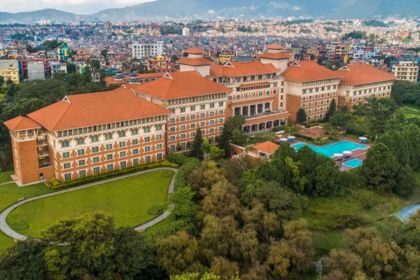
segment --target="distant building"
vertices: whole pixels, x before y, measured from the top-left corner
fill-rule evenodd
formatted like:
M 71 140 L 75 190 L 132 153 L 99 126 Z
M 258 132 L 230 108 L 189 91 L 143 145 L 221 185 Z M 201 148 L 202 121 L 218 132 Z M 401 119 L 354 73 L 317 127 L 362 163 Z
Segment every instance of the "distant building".
M 186 27 L 184 27 L 182 31 L 182 35 L 187 37 L 190 36 L 190 29 Z
M 57 54 L 59 58 L 60 61 L 66 61 L 68 59 L 69 55 L 69 49 L 66 43 L 62 43 L 60 47 L 57 48 Z
M 3 59 L 1 60 L 0 61 L 0 76 L 2 76 L 3 77 L 5 81 L 10 80 L 18 85 L 19 81 L 19 65 L 17 60 L 11 59 Z
M 138 59 L 140 59 L 149 57 L 153 57 L 164 54 L 163 53 L 163 41 L 159 41 L 153 44 L 133 44 L 132 47 L 132 54 L 133 58 Z
M 397 64 L 393 65 L 392 70 L 393 73 L 397 80 L 416 82 L 418 78 L 419 72 L 419 67 L 417 63 L 412 61 L 401 61 Z
M 29 61 L 27 64 L 27 77 L 29 81 L 34 80 L 45 80 L 45 69 L 44 64 L 43 62 L 33 61 Z
M 51 73 L 51 78 L 54 74 L 63 73 L 67 73 L 67 65 L 66 63 L 52 62 L 54 63 L 50 63 Z

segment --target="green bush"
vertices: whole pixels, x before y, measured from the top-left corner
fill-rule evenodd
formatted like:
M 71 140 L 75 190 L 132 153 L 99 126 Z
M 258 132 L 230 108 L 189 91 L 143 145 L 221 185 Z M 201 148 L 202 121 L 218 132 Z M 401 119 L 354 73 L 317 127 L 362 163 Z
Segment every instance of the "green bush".
M 346 215 L 341 215 L 334 217 L 335 226 L 333 227 L 336 229 L 351 229 L 359 227 L 367 224 L 368 222 L 365 217 L 364 217 L 360 215 L 352 215 L 344 214 Z
M 150 209 L 149 208 L 147 212 L 149 215 L 153 215 L 155 216 L 160 215 L 165 211 L 165 207 L 161 205 L 156 205 L 152 206 Z
M 164 167 L 177 168 L 178 165 L 165 160 L 166 161 L 155 162 L 138 165 L 120 170 L 116 170 L 109 172 L 91 176 L 84 177 L 69 181 L 60 182 L 55 179 L 50 179 L 46 184 L 49 188 L 54 190 L 64 188 L 69 188 L 95 182 L 102 180 L 120 176 L 133 173 L 144 170 L 152 169 L 160 167 Z

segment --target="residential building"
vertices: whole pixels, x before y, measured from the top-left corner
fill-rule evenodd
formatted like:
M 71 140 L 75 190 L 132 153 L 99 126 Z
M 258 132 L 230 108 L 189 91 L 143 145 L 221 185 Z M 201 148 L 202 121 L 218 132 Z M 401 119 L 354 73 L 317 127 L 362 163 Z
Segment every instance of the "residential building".
M 351 64 L 338 69 L 336 73 L 340 76 L 341 80 L 338 90 L 338 106 L 347 106 L 351 109 L 355 105 L 366 103 L 369 97 L 374 96 L 379 99 L 386 98 L 390 98 L 391 94 L 392 86 L 396 78 L 390 73 L 380 70 L 369 64 Z
M 133 44 L 132 47 L 132 54 L 133 58 L 138 59 L 139 59 L 158 56 L 163 54 L 163 45 L 164 45 L 163 41 L 158 41 L 158 42 L 150 44 L 145 44 L 147 43 L 141 44 Z
M 51 73 L 51 77 L 55 74 L 63 73 L 67 73 L 67 64 L 65 63 L 56 62 L 52 62 L 51 64 L 50 62 Z
M 408 81 L 413 82 L 417 82 L 419 74 L 419 67 L 417 63 L 413 61 L 401 61 L 398 63 L 393 65 L 392 70 L 393 73 L 397 80 Z
M 182 35 L 187 37 L 190 36 L 190 29 L 188 27 L 184 27 L 182 30 Z
M 40 61 L 28 61 L 27 64 L 27 77 L 29 81 L 34 80 L 45 80 L 46 76 L 45 75 L 45 67 L 44 62 Z
M 13 82 L 17 84 L 19 83 L 19 65 L 17 60 L 11 59 L 1 59 L 0 62 L 0 76 L 2 76 L 3 77 L 5 81 L 11 80 Z
M 295 123 L 297 113 L 301 108 L 305 110 L 307 117 L 307 121 L 318 120 L 323 119 L 333 99 L 338 101 L 338 87 L 340 82 L 340 78 L 339 74 L 320 65 L 314 61 L 301 61 L 291 63 L 284 74 L 287 96 L 287 109 L 290 113 L 290 120 Z
M 14 162 L 14 177 L 18 184 L 27 184 L 54 177 L 59 180 L 68 180 L 101 173 L 132 166 L 137 164 L 160 160 L 166 157 L 165 138 L 167 117 L 170 112 L 163 107 L 137 97 L 128 88 L 121 88 L 111 91 L 67 96 L 62 100 L 32 113 L 25 117 L 20 116 L 4 123 L 10 131 Z

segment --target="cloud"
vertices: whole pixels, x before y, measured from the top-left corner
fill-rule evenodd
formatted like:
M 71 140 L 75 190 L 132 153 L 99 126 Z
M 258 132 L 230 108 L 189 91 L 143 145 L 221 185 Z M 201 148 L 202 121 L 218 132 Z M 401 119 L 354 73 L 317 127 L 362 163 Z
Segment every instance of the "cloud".
M 100 10 L 108 8 L 124 7 L 124 6 L 137 4 L 152 1 L 154 0 L 0 0 L 1 3 L 0 8 L 0 12 L 15 12 L 30 11 L 48 8 L 58 9 L 62 10 L 76 13 L 81 14 L 87 14 L 99 11 Z

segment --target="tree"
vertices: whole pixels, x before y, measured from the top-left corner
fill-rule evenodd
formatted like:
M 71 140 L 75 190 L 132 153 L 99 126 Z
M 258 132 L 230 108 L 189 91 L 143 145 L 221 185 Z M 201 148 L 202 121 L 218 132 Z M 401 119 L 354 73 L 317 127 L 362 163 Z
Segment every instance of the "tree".
M 373 188 L 379 190 L 391 191 L 395 184 L 395 180 L 398 169 L 398 165 L 397 161 L 388 147 L 380 143 L 370 148 L 367 153 L 367 157 L 362 166 L 360 173 L 365 179 L 368 185 Z
M 236 275 L 240 274 L 239 273 L 239 267 L 237 263 L 236 262 L 232 262 L 227 259 L 223 257 L 215 257 L 212 261 L 210 271 L 215 274 L 217 275 L 221 275 L 221 280 L 227 280 L 234 279 Z
M 65 220 L 54 225 L 44 232 L 41 239 L 47 246 L 44 252 L 44 258 L 48 273 L 52 278 L 67 279 L 69 274 L 78 279 L 87 278 L 110 278 L 133 277 L 145 270 L 154 263 L 153 252 L 151 244 L 147 241 L 133 229 L 125 228 L 115 229 L 112 218 L 102 215 L 98 215 L 80 217 L 72 220 Z
M 203 205 L 202 210 L 205 214 L 209 214 L 218 217 L 222 217 L 232 215 L 237 215 L 240 207 L 240 203 L 236 195 L 237 189 L 225 179 L 224 179 L 217 182 L 212 186 L 211 190 L 208 194 L 203 200 Z
M 236 143 L 242 143 L 244 138 L 244 136 L 242 130 L 242 126 L 245 122 L 245 121 L 244 117 L 240 115 L 236 115 L 226 121 L 223 128 L 222 133 L 217 139 L 217 141 L 219 148 L 223 149 L 225 153 L 225 156 L 230 156 L 231 153 L 230 144 L 233 140 L 234 139 Z M 235 135 L 234 134 L 234 130 L 235 132 L 236 130 Z
M 307 117 L 306 112 L 303 108 L 300 108 L 297 113 L 296 116 L 296 122 L 300 124 L 305 123 L 307 121 Z
M 332 100 L 329 106 L 328 110 L 325 115 L 324 120 L 325 121 L 329 121 L 329 120 L 335 113 L 337 108 L 335 99 L 332 99 Z
M 3 254 L 0 257 L 0 279 L 8 280 L 19 279 L 35 280 L 47 278 L 47 272 L 43 256 L 43 252 L 46 246 L 43 242 L 33 240 L 29 240 L 24 242 L 19 242 L 14 246 L 9 249 Z
M 224 157 L 224 150 L 220 149 L 219 147 L 215 145 L 211 145 L 210 150 L 210 156 L 212 160 L 216 160 L 220 159 Z
M 191 147 L 191 150 L 190 155 L 193 157 L 197 157 L 195 158 L 203 159 L 203 153 L 202 149 L 203 143 L 203 139 L 202 132 L 200 128 L 197 128 L 195 137 Z
M 195 216 L 196 212 L 196 206 L 193 201 L 194 193 L 191 189 L 190 187 L 186 187 L 182 186 L 184 187 L 178 187 L 175 191 L 171 196 L 171 201 L 174 203 L 175 207 L 173 211 L 176 216 L 178 217 L 191 219 Z
M 326 279 L 334 279 L 333 276 L 338 274 L 342 276 L 341 280 L 342 279 L 354 279 L 355 276 L 362 271 L 363 260 L 356 254 L 349 250 L 339 250 L 333 249 L 327 257 L 324 260 L 323 258 L 324 270 L 326 273 Z
M 157 244 L 157 249 L 158 261 L 161 266 L 170 274 L 179 274 L 187 270 L 195 261 L 197 254 L 197 243 L 196 239 L 188 234 L 184 231 L 180 231 L 174 235 L 169 236 L 158 241 Z

